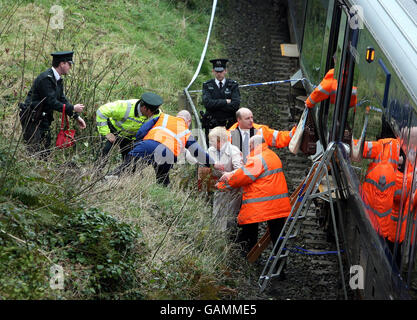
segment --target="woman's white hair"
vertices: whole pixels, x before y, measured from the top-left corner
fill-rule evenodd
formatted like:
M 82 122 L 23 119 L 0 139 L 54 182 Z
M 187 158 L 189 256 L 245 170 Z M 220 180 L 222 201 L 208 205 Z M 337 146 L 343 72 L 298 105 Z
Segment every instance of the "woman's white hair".
M 251 151 L 255 149 L 258 145 L 261 145 L 266 142 L 265 141 L 262 135 L 253 135 L 249 140 L 250 149 Z
M 210 130 L 208 137 L 209 139 L 209 143 L 210 145 L 215 147 L 218 140 L 223 144 L 224 143 L 228 141 L 228 133 L 225 127 L 218 126 Z
M 190 112 L 186 110 L 182 110 L 178 112 L 176 116 L 183 119 L 187 122 L 191 122 L 192 120 Z

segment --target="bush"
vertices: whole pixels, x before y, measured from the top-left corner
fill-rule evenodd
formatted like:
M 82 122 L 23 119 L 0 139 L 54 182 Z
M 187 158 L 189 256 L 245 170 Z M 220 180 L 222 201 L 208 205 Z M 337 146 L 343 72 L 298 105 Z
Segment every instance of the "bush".
M 73 196 L 65 189 L 74 189 L 72 184 L 62 189 L 63 183 L 50 183 L 47 177 L 43 178 L 30 169 L 34 167 L 17 161 L 11 152 L 0 146 L 0 176 L 3 182 L 0 194 L 0 267 L 1 280 L 0 298 L 15 299 L 72 298 L 98 299 L 129 298 L 141 299 L 140 282 L 136 278 L 136 270 L 144 258 L 146 246 L 141 239 L 141 231 L 121 221 L 94 207 L 85 208 L 76 201 L 68 201 L 68 196 Z M 49 286 L 50 268 L 54 263 L 64 267 L 65 277 L 65 290 L 61 292 L 53 291 Z M 54 171 L 48 173 L 53 175 Z
M 126 298 L 142 298 L 141 293 L 137 290 L 140 286 L 140 281 L 137 281 L 135 274 L 137 266 L 143 259 L 141 253 L 145 247 L 144 243 L 136 242 L 140 237 L 140 230 L 133 230 L 130 226 L 95 208 L 88 208 L 84 210 L 80 210 L 72 215 L 65 216 L 57 226 L 48 230 L 46 237 L 50 241 L 49 248 L 55 250 L 67 248 L 62 254 L 74 265 L 80 264 L 91 268 L 88 273 L 89 282 L 86 294 L 93 293 L 93 298 L 107 299 L 122 296 Z M 123 296 L 123 291 L 130 291 L 129 296 Z M 72 281 L 71 285 L 75 288 L 77 281 Z

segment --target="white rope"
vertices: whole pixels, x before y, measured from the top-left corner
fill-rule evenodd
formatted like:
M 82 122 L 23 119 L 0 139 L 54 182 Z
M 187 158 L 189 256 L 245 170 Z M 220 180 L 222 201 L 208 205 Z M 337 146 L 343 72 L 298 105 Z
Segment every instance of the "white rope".
M 208 45 L 212 28 L 213 23 L 216 9 L 217 4 L 217 0 L 213 0 L 212 11 L 211 16 L 210 23 L 205 44 L 200 60 L 199 64 L 195 73 L 191 81 L 185 90 L 187 91 L 194 82 L 198 75 L 201 69 L 202 64 L 204 60 Z

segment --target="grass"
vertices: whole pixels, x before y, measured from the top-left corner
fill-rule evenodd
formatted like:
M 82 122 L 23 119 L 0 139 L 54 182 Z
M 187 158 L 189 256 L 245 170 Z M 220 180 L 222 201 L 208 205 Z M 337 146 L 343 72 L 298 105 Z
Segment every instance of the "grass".
M 174 111 L 178 109 L 177 94 L 188 84 L 198 64 L 207 31 L 210 5 L 202 1 L 198 2 L 198 8 L 191 12 L 179 1 L 60 1 L 64 16 L 63 24 L 64 29 L 52 29 L 51 23 L 57 15 L 48 11 L 57 1 L 44 0 L 33 3 L 25 0 L 17 9 L 10 22 L 9 31 L 3 36 L 0 57 L 3 90 L 0 99 L 4 102 L 13 103 L 22 86 L 21 97 L 25 95 L 35 77 L 49 66 L 51 51 L 70 49 L 75 51 L 75 65 L 66 82 L 67 94 L 71 101 L 85 103 L 87 111 L 84 116 L 93 123 L 93 115 L 97 107 L 109 101 L 137 96 L 146 91 L 152 90 L 159 93 L 164 99 L 164 107 L 166 111 Z M 201 87 L 202 82 L 210 76 L 207 66 L 206 71 L 196 83 L 196 87 Z M 10 2 L 2 1 L 1 6 L 5 11 L 11 7 Z M 217 44 L 214 40 L 211 47 L 218 48 Z M 25 70 L 23 80 L 21 76 L 23 66 Z
M 235 249 L 213 226 L 210 205 L 205 195 L 195 189 L 195 167 L 177 164 L 171 173 L 171 185 L 167 189 L 156 184 L 154 171 L 149 167 L 115 181 L 101 179 L 109 168 L 98 168 L 94 160 L 100 147 L 95 126 L 95 110 L 103 103 L 119 99 L 137 97 L 145 91 L 157 91 L 164 99 L 163 111 L 173 114 L 179 110 L 178 95 L 191 79 L 199 60 L 207 31 L 211 4 L 203 0 L 173 1 L 89 1 L 58 1 L 64 12 L 64 30 L 51 29 L 56 12 L 49 12 L 56 1 L 48 0 L 11 2 L 0 0 L 0 101 L 1 105 L 0 150 L 0 299 L 206 299 L 237 298 L 235 288 L 239 280 L 232 277 Z M 34 78 L 50 66 L 50 52 L 74 49 L 75 65 L 65 80 L 66 94 L 71 102 L 86 104 L 84 115 L 88 128 L 82 132 L 77 131 L 78 142 L 76 148 L 69 150 L 54 150 L 48 163 L 27 155 L 21 141 L 20 127 L 17 120 L 17 103 L 25 98 Z M 54 263 L 63 266 L 65 280 L 65 290 L 52 290 L 49 285 L 51 267 Z M 211 77 L 208 60 L 194 86 L 199 89 L 204 81 Z M 207 56 L 221 55 L 222 46 L 213 38 Z M 120 159 L 116 152 L 108 164 L 113 167 Z M 55 121 L 55 133 L 59 121 Z

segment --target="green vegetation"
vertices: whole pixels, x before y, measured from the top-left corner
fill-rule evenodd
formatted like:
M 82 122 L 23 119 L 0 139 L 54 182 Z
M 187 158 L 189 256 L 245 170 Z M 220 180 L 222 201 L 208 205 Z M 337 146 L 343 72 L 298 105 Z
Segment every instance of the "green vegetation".
M 95 126 L 95 112 L 98 106 L 112 100 L 138 97 L 145 91 L 157 91 L 164 99 L 163 111 L 173 114 L 180 108 L 177 103 L 178 95 L 188 84 L 198 64 L 208 28 L 211 3 L 201 0 L 153 1 L 149 0 L 97 1 L 42 0 L 13 2 L 0 0 L 0 118 L 0 299 L 205 299 L 236 298 L 238 281 L 231 276 L 234 251 L 229 241 L 213 226 L 211 208 L 204 194 L 197 192 L 195 167 L 177 164 L 171 172 L 171 187 L 165 188 L 155 184 L 155 174 L 150 166 L 114 181 L 100 179 L 109 168 L 97 168 L 94 159 L 100 147 Z M 52 51 L 75 50 L 75 65 L 65 80 L 67 98 L 74 103 L 83 103 L 87 106 L 83 116 L 87 123 L 87 130 L 77 132 L 78 142 L 76 148 L 64 151 L 54 150 L 49 161 L 40 161 L 26 154 L 17 117 L 17 104 L 24 99 L 34 78 L 50 65 Z M 54 264 L 63 268 L 64 290 L 54 289 L 55 274 L 51 272 Z M 65 29 L 53 29 L 57 11 L 51 11 L 55 4 L 63 9 Z M 200 88 L 203 81 L 210 77 L 210 65 L 206 61 L 194 87 Z M 221 45 L 212 39 L 208 56 L 221 54 Z M 116 153 L 108 165 L 113 166 L 120 160 Z

